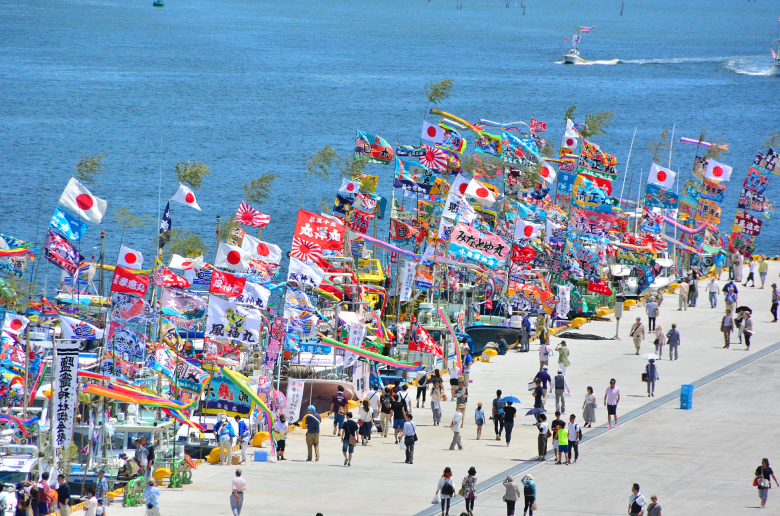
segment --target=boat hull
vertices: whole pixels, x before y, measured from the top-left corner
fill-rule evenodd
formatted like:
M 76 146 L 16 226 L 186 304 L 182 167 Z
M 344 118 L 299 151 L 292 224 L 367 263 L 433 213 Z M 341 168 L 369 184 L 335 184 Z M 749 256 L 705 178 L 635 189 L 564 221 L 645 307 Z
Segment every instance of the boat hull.
M 488 342 L 498 342 L 497 334 L 501 333 L 509 345 L 517 342 L 521 334 L 521 328 L 516 328 L 503 326 L 483 325 L 468 326 L 465 331 L 471 339 L 471 352 L 473 356 L 480 356 L 483 352 Z
M 780 64 L 775 64 L 770 68 L 769 75 L 769 76 L 778 77 L 780 77 Z
M 585 60 L 580 57 L 581 56 L 571 54 L 567 54 L 565 55 L 564 56 L 564 64 L 580 64 L 585 62 Z

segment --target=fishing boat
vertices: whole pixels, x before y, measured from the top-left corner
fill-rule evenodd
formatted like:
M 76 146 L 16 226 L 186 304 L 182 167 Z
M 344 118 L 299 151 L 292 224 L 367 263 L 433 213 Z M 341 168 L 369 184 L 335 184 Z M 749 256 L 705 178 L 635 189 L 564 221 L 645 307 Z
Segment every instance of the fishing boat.
M 492 316 L 484 316 L 479 320 L 484 324 L 473 325 L 466 327 L 465 330 L 470 339 L 470 351 L 473 356 L 480 356 L 489 342 L 498 343 L 497 335 L 502 334 L 504 338 L 510 345 L 518 341 L 522 333 L 521 325 L 522 321 L 522 316 L 512 316 L 510 319 L 510 325 L 506 326 L 502 324 L 503 318 Z
M 777 51 L 770 49 L 773 59 L 773 64 L 770 69 L 769 75 L 775 77 L 780 77 L 780 39 L 776 40 L 777 46 Z
M 154 0 L 153 5 L 155 7 L 164 7 L 164 0 Z
M 575 35 L 574 33 L 571 40 L 571 48 L 563 55 L 564 64 L 582 64 L 587 62 L 580 56 L 579 45 L 581 41 L 581 33 L 588 33 L 591 27 L 583 27 L 581 26 L 576 29 Z

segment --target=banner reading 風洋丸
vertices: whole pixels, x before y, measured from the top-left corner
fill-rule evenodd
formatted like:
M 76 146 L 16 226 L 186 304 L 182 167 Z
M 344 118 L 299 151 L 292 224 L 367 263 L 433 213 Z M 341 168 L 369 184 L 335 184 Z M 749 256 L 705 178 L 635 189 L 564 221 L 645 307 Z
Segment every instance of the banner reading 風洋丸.
M 55 463 L 58 471 L 66 475 L 70 464 L 67 451 L 63 454 L 63 450 L 68 450 L 72 441 L 75 409 L 78 404 L 78 394 L 77 385 L 79 346 L 78 342 L 64 341 L 56 345 L 56 352 L 57 356 L 54 372 L 54 394 L 52 410 L 54 415 L 53 430 L 54 447 L 59 449 L 56 453 Z

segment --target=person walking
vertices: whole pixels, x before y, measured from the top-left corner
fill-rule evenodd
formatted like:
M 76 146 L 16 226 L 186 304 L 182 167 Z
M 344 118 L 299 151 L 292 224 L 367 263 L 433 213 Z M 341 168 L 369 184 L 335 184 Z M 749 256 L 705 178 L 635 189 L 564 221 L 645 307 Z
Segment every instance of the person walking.
M 422 396 L 422 408 L 424 408 L 426 397 L 427 389 L 428 371 L 426 371 L 423 364 L 423 368 L 417 372 L 417 384 L 416 403 L 416 407 L 420 409 L 420 399 Z
M 285 414 L 281 414 L 273 427 L 274 435 L 276 440 L 277 458 L 278 461 L 286 460 L 284 456 L 286 448 L 286 440 L 288 429 L 288 425 Z
M 546 457 L 548 439 L 551 435 L 547 419 L 545 414 L 538 414 L 538 421 L 536 425 L 539 431 L 538 438 L 538 445 L 539 461 L 545 461 Z
M 229 422 L 226 417 L 218 429 L 218 437 L 220 448 L 220 465 L 232 463 L 232 438 L 234 437 L 235 433 L 232 426 Z M 224 456 L 224 462 L 222 461 Z
M 651 503 L 647 505 L 647 516 L 662 516 L 662 508 L 658 501 L 657 496 L 653 495 L 651 497 Z
M 470 380 L 470 374 L 471 368 L 474 362 L 473 356 L 471 354 L 470 349 L 468 345 L 464 339 L 462 351 L 463 381 L 468 388 Z
M 659 306 L 653 299 L 646 304 L 646 311 L 648 319 L 648 331 L 653 331 L 655 327 L 656 319 L 659 314 Z
M 567 424 L 561 419 L 561 414 L 558 410 L 555 413 L 555 419 L 550 423 L 550 427 L 552 440 L 552 446 L 555 458 L 555 463 L 560 463 L 559 454 L 558 429 L 563 427 Z
M 248 444 L 250 437 L 250 431 L 248 425 L 243 421 L 239 415 L 236 415 L 235 418 L 238 430 L 238 437 L 240 444 L 241 460 L 241 464 L 245 464 L 247 459 L 247 450 Z
M 608 428 L 613 427 L 610 423 L 610 417 L 614 418 L 614 426 L 618 427 L 617 418 L 617 406 L 620 400 L 620 390 L 616 386 L 616 381 L 613 377 L 608 384 L 610 384 L 605 393 L 604 399 L 604 403 L 607 407 L 608 417 Z
M 558 354 L 558 368 L 565 376 L 567 368 L 570 366 L 569 355 L 570 351 L 565 341 L 561 341 L 561 343 L 557 346 L 555 350 Z
M 451 391 L 451 398 L 454 402 L 455 398 L 455 391 L 459 384 L 459 378 L 458 367 L 454 359 L 450 364 L 448 369 L 449 373 L 449 380 Z
M 748 264 L 749 272 L 748 276 L 743 285 L 746 288 L 748 282 L 752 282 L 751 287 L 755 289 L 755 272 L 757 272 L 757 263 L 755 258 L 751 257 Z
M 584 427 L 588 428 L 592 427 L 592 423 L 596 423 L 596 417 L 597 399 L 591 386 L 587 386 L 587 393 L 583 405 L 583 418 L 585 422 Z
M 679 285 L 678 302 L 679 307 L 677 311 L 687 311 L 688 304 L 689 284 L 684 280 L 682 280 Z
M 465 410 L 466 406 L 464 405 L 459 405 L 453 416 L 452 421 L 449 427 L 453 434 L 453 438 L 449 450 L 454 450 L 457 443 L 459 451 L 463 449 L 461 438 L 460 434 L 463 420 L 463 414 Z
M 647 385 L 648 397 L 654 397 L 654 391 L 656 380 L 660 379 L 657 368 L 655 364 L 655 360 L 651 358 L 646 366 L 645 374 Z
M 698 298 L 698 281 L 701 275 L 701 274 L 695 266 L 691 272 L 691 278 L 689 282 L 689 306 L 696 307 Z
M 726 313 L 722 319 L 720 329 L 724 336 L 724 348 L 728 349 L 730 345 L 730 335 L 733 330 L 734 326 L 734 321 L 731 315 L 731 311 L 727 309 Z
M 456 396 L 456 400 L 457 406 L 466 405 L 468 400 L 468 389 L 464 379 L 463 381 L 460 381 L 459 385 L 455 392 Z
M 777 314 L 778 310 L 778 305 L 780 302 L 780 291 L 778 291 L 777 284 L 773 282 L 772 287 L 772 299 L 771 303 L 770 312 L 774 319 L 770 322 L 777 322 L 778 320 Z
M 483 403 L 479 401 L 477 407 L 475 411 L 475 422 L 477 429 L 477 440 L 481 439 L 482 428 L 484 424 L 485 416 L 485 411 L 483 407 Z
M 154 480 L 149 480 L 146 487 L 143 492 L 144 499 L 146 506 L 146 516 L 160 516 L 159 490 L 156 486 Z
M 105 469 L 98 469 L 97 475 L 98 479 L 96 485 L 96 496 L 97 500 L 101 502 L 104 507 L 108 505 L 108 497 L 109 485 L 108 480 L 105 475 Z
M 496 440 L 500 440 L 504 425 L 504 421 L 503 416 L 506 403 L 501 401 L 502 391 L 497 389 L 496 396 L 492 403 L 492 418 L 494 422 L 494 425 Z
M 523 485 L 523 492 L 525 505 L 524 506 L 524 515 L 527 513 L 532 516 L 536 505 L 536 486 L 532 474 L 528 474 L 520 481 Z
M 539 379 L 541 383 L 543 390 L 544 395 L 541 401 L 543 407 L 546 403 L 546 398 L 548 391 L 548 386 L 551 390 L 552 386 L 552 379 L 548 371 L 548 367 L 545 365 L 542 370 L 535 375 L 534 380 Z
M 579 455 L 578 449 L 578 445 L 582 437 L 581 434 L 581 430 L 579 426 L 576 422 L 576 416 L 572 413 L 569 417 L 569 422 L 567 425 L 569 448 L 569 457 L 572 463 L 576 463 Z
M 559 411 L 564 414 L 566 413 L 565 408 L 565 403 L 564 390 L 570 395 L 570 389 L 563 371 L 559 368 L 558 373 L 554 378 L 553 382 L 556 406 L 556 411 Z
M 230 497 L 230 505 L 233 516 L 240 516 L 241 511 L 244 499 L 244 494 L 247 485 L 245 479 L 242 478 L 242 469 L 236 469 L 235 476 L 232 482 L 232 493 Z
M 383 437 L 387 437 L 388 431 L 392 424 L 393 414 L 392 405 L 393 397 L 389 387 L 385 387 L 384 391 L 380 398 L 380 423 L 382 430 Z
M 769 464 L 768 458 L 763 458 L 760 466 L 756 469 L 754 485 L 758 486 L 758 494 L 761 501 L 761 507 L 764 508 L 768 498 L 769 491 L 771 488 L 771 479 L 774 479 L 777 486 L 780 487 L 772 469 Z
M 546 343 L 542 342 L 539 347 L 539 356 L 540 366 L 539 371 L 547 369 L 549 361 L 549 357 L 550 351 Z
M 37 501 L 38 505 L 38 513 L 40 516 L 44 516 L 51 513 L 51 507 L 52 499 L 50 493 L 49 495 L 50 487 L 48 482 L 49 476 L 49 472 L 44 471 L 41 476 L 41 480 L 37 489 L 38 495 Z M 136 440 L 137 447 L 140 444 L 140 440 Z
M 532 329 L 529 314 L 524 314 L 521 325 L 521 351 L 528 351 L 530 348 L 530 336 Z
M 432 411 L 433 425 L 437 426 L 441 423 L 442 412 L 441 403 L 445 397 L 441 384 L 432 384 L 430 396 L 430 406 Z
M 513 402 L 507 401 L 504 410 L 503 419 L 504 417 L 504 423 L 505 437 L 507 446 L 509 446 L 513 429 L 515 418 L 517 413 L 517 409 L 513 407 Z
M 636 355 L 639 355 L 640 348 L 642 340 L 645 338 L 645 329 L 641 321 L 641 317 L 637 317 L 635 322 L 632 326 L 629 334 L 632 338 L 636 349 Z
M 542 409 L 535 413 L 535 417 L 538 424 L 540 416 L 541 411 L 543 410 L 544 404 L 545 391 L 542 386 L 541 379 L 537 378 L 533 381 L 535 382 L 535 387 L 531 395 L 534 397 L 534 409 Z
M 374 385 L 371 391 L 367 396 L 371 409 L 371 413 L 372 419 L 379 419 L 379 403 L 381 396 L 381 391 L 379 385 Z
M 314 406 L 310 405 L 307 409 L 308 412 L 304 419 L 307 430 L 306 436 L 307 452 L 307 461 L 312 461 L 312 449 L 313 447 L 316 455 L 316 461 L 319 461 L 320 457 L 319 447 L 321 418 L 319 414 L 317 414 Z
M 766 279 L 768 271 L 768 264 L 766 260 L 766 257 L 762 255 L 759 259 L 758 266 L 758 273 L 761 281 L 761 285 L 760 289 L 764 289 Z
M 342 430 L 347 410 L 348 401 L 346 396 L 344 393 L 344 386 L 338 384 L 337 391 L 332 397 L 330 411 L 334 415 L 333 426 L 333 435 L 337 435 Z
M 358 421 L 360 441 L 362 446 L 367 446 L 371 438 L 371 432 L 373 424 L 373 419 L 370 404 L 368 400 L 364 398 L 358 414 Z
M 663 326 L 658 324 L 654 332 L 655 338 L 654 342 L 655 350 L 655 354 L 661 359 L 663 348 L 666 342 L 666 338 Z
M 671 328 L 666 335 L 666 339 L 669 347 L 669 354 L 670 360 L 678 360 L 678 349 L 681 343 L 681 339 L 679 330 L 677 330 L 675 323 L 672 323 Z
M 710 304 L 713 309 L 717 307 L 718 293 L 720 289 L 716 283 L 715 277 L 712 277 L 710 282 L 707 286 L 707 290 Z
M 342 450 L 344 457 L 344 466 L 351 466 L 351 462 L 355 447 L 357 444 L 357 436 L 359 429 L 359 427 L 356 421 L 352 419 L 353 415 L 352 412 L 347 412 L 344 423 L 342 425 L 341 435 L 342 443 Z
M 400 401 L 404 402 L 406 412 L 410 414 L 412 413 L 411 394 L 408 390 L 410 385 L 404 384 L 402 387 L 400 392 L 398 393 Z
M 734 309 L 736 304 L 738 300 L 738 289 L 733 281 L 729 281 L 723 288 L 724 298 L 726 306 L 726 310 L 734 313 Z
M 441 516 L 448 516 L 450 507 L 451 498 L 453 498 L 455 494 L 455 490 L 452 475 L 452 471 L 450 467 L 445 467 L 443 474 L 439 481 L 436 492 L 436 494 L 440 496 L 441 510 Z
M 643 495 L 640 494 L 640 487 L 638 483 L 634 483 L 632 487 L 632 494 L 629 499 L 629 503 L 628 510 L 630 516 L 643 516 L 645 507 L 647 505 Z
M 514 483 L 514 476 L 508 475 L 502 484 L 505 489 L 505 493 L 501 499 L 506 503 L 507 509 L 507 516 L 514 516 L 516 503 L 521 495 L 520 487 Z
M 398 393 L 393 393 L 393 400 L 391 404 L 393 415 L 393 425 L 395 441 L 395 444 L 399 444 L 407 413 L 406 406 L 403 401 L 400 400 Z
M 413 464 L 415 443 L 417 440 L 416 429 L 416 425 L 413 421 L 413 415 L 408 414 L 403 429 L 403 435 L 405 450 L 405 462 L 409 464 Z
M 57 475 L 58 486 L 56 491 L 58 496 L 58 505 L 61 516 L 71 516 L 71 511 L 70 499 L 71 497 L 70 488 L 67 482 L 66 477 L 62 474 Z
M 754 332 L 753 329 L 753 323 L 750 311 L 743 311 L 742 331 L 745 341 L 746 351 L 749 351 L 750 345 L 750 340 Z
M 476 487 L 477 483 L 476 470 L 473 466 L 469 468 L 467 476 L 462 480 L 462 495 L 465 500 L 466 509 L 468 516 L 473 516 L 474 504 L 477 496 Z

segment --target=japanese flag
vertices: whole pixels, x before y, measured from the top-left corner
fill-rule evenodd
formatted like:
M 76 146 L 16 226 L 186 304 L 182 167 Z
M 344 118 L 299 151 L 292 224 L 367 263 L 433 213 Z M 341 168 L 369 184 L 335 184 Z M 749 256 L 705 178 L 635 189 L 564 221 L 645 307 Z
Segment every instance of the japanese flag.
M 187 205 L 196 209 L 200 211 L 201 209 L 198 204 L 195 196 L 193 191 L 188 187 L 182 184 L 180 184 L 179 190 L 175 193 L 171 199 L 182 204 Z
M 29 319 L 19 315 L 14 314 L 9 312 L 10 313 L 6 313 L 4 322 L 3 327 L 3 331 L 14 334 L 18 335 L 24 332 L 29 322 Z
M 465 196 L 479 201 L 486 206 L 492 206 L 496 200 L 493 192 L 477 180 L 472 179 L 469 183 L 465 190 Z
M 256 238 L 249 235 L 245 235 L 242 244 L 242 250 L 250 254 L 253 259 L 266 263 L 279 264 L 281 261 L 281 249 L 277 246 L 269 243 L 263 242 Z
M 553 184 L 556 177 L 556 173 L 554 169 L 550 164 L 543 160 L 541 166 L 539 173 L 542 178 L 545 182 L 549 184 Z
M 560 155 L 561 157 L 572 154 L 578 143 L 578 140 L 576 136 L 570 136 L 564 135 L 561 144 L 561 150 Z
M 705 173 L 705 178 L 717 181 L 729 181 L 732 170 L 732 167 L 726 165 L 718 162 L 710 158 L 707 163 L 707 167 Z
M 338 191 L 339 193 L 350 194 L 358 194 L 359 190 L 360 183 L 357 181 L 353 181 L 347 178 L 342 178 L 342 182 L 340 187 Z
M 241 272 L 245 271 L 249 267 L 249 263 L 251 259 L 251 255 L 242 248 L 225 243 L 220 243 L 218 249 L 216 256 L 215 263 L 216 266 L 230 269 Z
M 449 195 L 454 195 L 459 198 L 463 196 L 469 184 L 469 180 L 464 177 L 462 173 L 459 173 L 456 177 L 449 189 Z
M 186 258 L 176 254 L 173 254 L 169 264 L 169 268 L 184 270 L 191 270 L 196 269 L 201 267 L 203 263 L 203 255 L 196 258 Z
M 519 218 L 516 223 L 514 235 L 514 240 L 522 240 L 524 239 L 529 240 L 534 238 L 538 236 L 542 225 L 535 224 L 525 221 Z
M 122 244 L 116 265 L 135 270 L 141 270 L 143 261 L 143 257 L 141 253 L 123 245 Z
M 573 120 L 567 119 L 566 122 L 566 126 L 564 136 L 566 138 L 576 138 L 580 137 L 579 133 L 576 131 Z
M 648 183 L 657 185 L 669 189 L 673 187 L 674 181 L 676 174 L 671 170 L 660 166 L 653 162 L 648 178 Z
M 92 195 L 90 191 L 77 180 L 72 177 L 68 183 L 59 200 L 60 204 L 89 222 L 99 225 L 107 209 L 107 202 Z
M 432 125 L 424 121 L 423 122 L 421 137 L 432 142 L 439 144 L 443 143 L 445 135 L 444 129 L 436 125 Z

